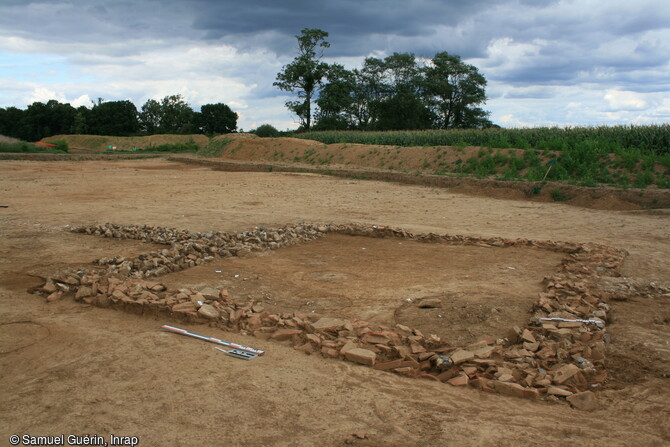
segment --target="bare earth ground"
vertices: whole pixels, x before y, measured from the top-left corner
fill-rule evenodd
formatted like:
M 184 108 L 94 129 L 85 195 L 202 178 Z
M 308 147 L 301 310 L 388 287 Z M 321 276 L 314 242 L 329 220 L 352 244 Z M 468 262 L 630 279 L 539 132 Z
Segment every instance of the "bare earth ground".
M 249 362 L 228 358 L 206 343 L 162 332 L 160 326 L 169 322 L 86 306 L 68 299 L 49 303 L 25 291 L 43 276 L 67 266 L 83 265 L 101 256 L 135 255 L 155 248 L 137 241 L 119 241 L 68 233 L 65 227 L 96 222 L 161 225 L 199 231 L 241 231 L 256 226 L 276 226 L 299 221 L 344 223 L 357 222 L 401 227 L 411 231 L 602 243 L 629 250 L 623 273 L 631 277 L 667 282 L 670 270 L 670 216 L 664 212 L 591 210 L 558 204 L 466 196 L 442 189 L 298 174 L 224 172 L 155 160 L 110 162 L 1 162 L 0 191 L 0 225 L 0 437 L 5 443 L 10 434 L 87 434 L 140 436 L 140 445 L 208 446 L 221 445 L 417 445 L 669 445 L 670 300 L 638 297 L 615 303 L 608 359 L 612 381 L 608 389 L 598 394 L 601 408 L 588 414 L 560 405 L 518 399 L 422 380 L 406 378 L 341 361 L 302 354 L 285 345 L 204 327 L 181 325 L 188 329 L 266 350 L 265 356 Z M 446 247 L 361 238 L 331 237 L 257 257 L 224 260 L 164 277 L 169 286 L 205 284 L 228 287 L 233 296 L 263 297 L 265 306 L 288 310 L 311 309 L 327 315 L 360 315 L 380 323 L 398 321 L 440 330 L 450 338 L 476 336 L 463 329 L 494 335 L 524 319 L 542 278 L 561 261 L 555 254 L 522 250 Z M 416 309 L 405 299 L 425 296 L 441 296 L 444 315 L 438 318 L 436 309 Z

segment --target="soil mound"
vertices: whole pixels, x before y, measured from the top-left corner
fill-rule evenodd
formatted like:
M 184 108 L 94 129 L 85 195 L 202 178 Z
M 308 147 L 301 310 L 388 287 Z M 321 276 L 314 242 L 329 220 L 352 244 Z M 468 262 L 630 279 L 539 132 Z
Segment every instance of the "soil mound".
M 194 142 L 199 146 L 206 146 L 209 142 L 208 136 L 195 134 L 191 135 L 172 135 L 159 134 L 150 136 L 132 137 L 105 136 L 93 135 L 57 135 L 42 139 L 42 141 L 65 140 L 75 152 L 99 152 L 107 150 L 111 145 L 118 150 L 128 151 L 134 148 L 141 148 L 146 149 L 152 146 L 156 146 L 164 144 L 186 143 L 190 141 Z
M 20 142 L 20 140 L 15 138 L 9 137 L 2 135 L 0 135 L 0 143 L 16 143 Z

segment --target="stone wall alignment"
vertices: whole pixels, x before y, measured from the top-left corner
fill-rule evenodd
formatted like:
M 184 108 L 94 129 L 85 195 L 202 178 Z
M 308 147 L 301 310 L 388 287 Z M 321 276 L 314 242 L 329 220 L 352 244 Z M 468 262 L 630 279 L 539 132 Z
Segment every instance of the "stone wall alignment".
M 609 284 L 620 283 L 620 269 L 627 252 L 603 245 L 565 242 L 411 233 L 404 230 L 372 225 L 352 224 L 345 225 L 300 223 L 277 228 L 259 227 L 239 233 L 210 232 L 202 233 L 152 226 L 119 225 L 106 223 L 72 228 L 73 232 L 106 237 L 134 239 L 166 245 L 165 249 L 142 254 L 134 258 L 115 257 L 96 259 L 94 267 L 67 271 L 46 279 L 45 284 L 33 290 L 52 301 L 69 294 L 83 303 L 195 323 L 204 323 L 227 330 L 292 344 L 298 351 L 342 359 L 407 376 L 425 378 L 455 385 L 471 385 L 481 390 L 534 399 L 565 400 L 580 409 L 595 409 L 593 392 L 601 389 L 607 381 L 605 354 L 609 338 L 606 328 L 611 309 L 607 301 L 612 295 L 612 289 L 603 293 L 598 286 L 604 280 Z M 255 251 L 272 250 L 322 237 L 329 233 L 384 238 L 401 238 L 429 243 L 491 247 L 533 247 L 567 254 L 555 275 L 544 278 L 545 290 L 540 294 L 525 327 L 512 327 L 507 337 L 496 340 L 485 340 L 466 346 L 453 346 L 438 337 L 399 324 L 394 327 L 374 326 L 365 321 L 339 319 L 307 313 L 269 314 L 259 302 L 239 303 L 225 291 L 211 288 L 170 290 L 150 278 L 209 262 L 215 258 L 247 255 Z M 603 325 L 568 322 L 538 322 L 540 317 L 600 320 Z M 642 294 L 648 292 L 649 284 L 626 283 L 626 291 L 638 286 Z M 655 291 L 670 292 L 654 285 Z

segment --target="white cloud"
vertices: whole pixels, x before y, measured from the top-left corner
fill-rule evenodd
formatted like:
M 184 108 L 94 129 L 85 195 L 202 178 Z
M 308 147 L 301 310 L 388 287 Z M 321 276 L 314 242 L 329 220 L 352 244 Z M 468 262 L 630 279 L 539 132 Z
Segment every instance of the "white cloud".
M 89 107 L 92 103 L 92 101 L 90 97 L 86 94 L 84 94 L 73 100 L 69 102 L 73 107 L 77 108 L 81 106 L 84 106 Z
M 607 102 L 610 108 L 615 111 L 621 111 L 642 110 L 647 109 L 649 105 L 642 94 L 630 91 L 625 91 L 610 89 L 605 93 L 604 98 Z
M 50 100 L 56 100 L 60 102 L 65 102 L 67 97 L 61 92 L 57 92 L 49 89 L 45 87 L 35 87 L 31 93 L 28 99 L 28 103 L 38 102 L 42 102 L 46 103 Z

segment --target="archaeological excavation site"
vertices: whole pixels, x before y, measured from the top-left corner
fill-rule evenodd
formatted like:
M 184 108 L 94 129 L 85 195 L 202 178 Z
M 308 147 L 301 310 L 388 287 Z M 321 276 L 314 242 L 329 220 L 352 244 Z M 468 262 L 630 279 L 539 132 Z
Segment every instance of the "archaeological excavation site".
M 137 436 L 141 445 L 490 445 L 603 445 L 662 445 L 670 439 L 667 423 L 670 308 L 668 214 L 662 209 L 604 209 L 532 200 L 485 185 L 481 190 L 321 175 L 309 172 L 225 171 L 216 166 L 151 159 L 130 160 L 10 161 L 0 184 L 10 198 L 0 210 L 2 257 L 0 261 L 0 369 L 3 381 L 1 423 L 15 433 L 59 434 L 65 426 L 77 432 Z
M 444 234 L 414 234 L 404 230 L 370 225 L 295 224 L 277 228 L 258 227 L 237 233 L 196 233 L 177 229 L 104 223 L 71 229 L 82 237 L 133 239 L 164 247 L 129 258 L 119 256 L 96 259 L 92 265 L 58 273 L 33 290 L 52 302 L 68 294 L 81 303 L 164 319 L 172 323 L 184 322 L 210 325 L 226 331 L 239 332 L 289 345 L 305 354 L 340 359 L 391 373 L 528 399 L 565 400 L 575 408 L 589 411 L 597 408 L 593 392 L 602 390 L 607 380 L 606 352 L 609 299 L 618 294 L 646 293 L 618 279 L 626 251 L 602 245 L 516 239 L 470 237 Z

